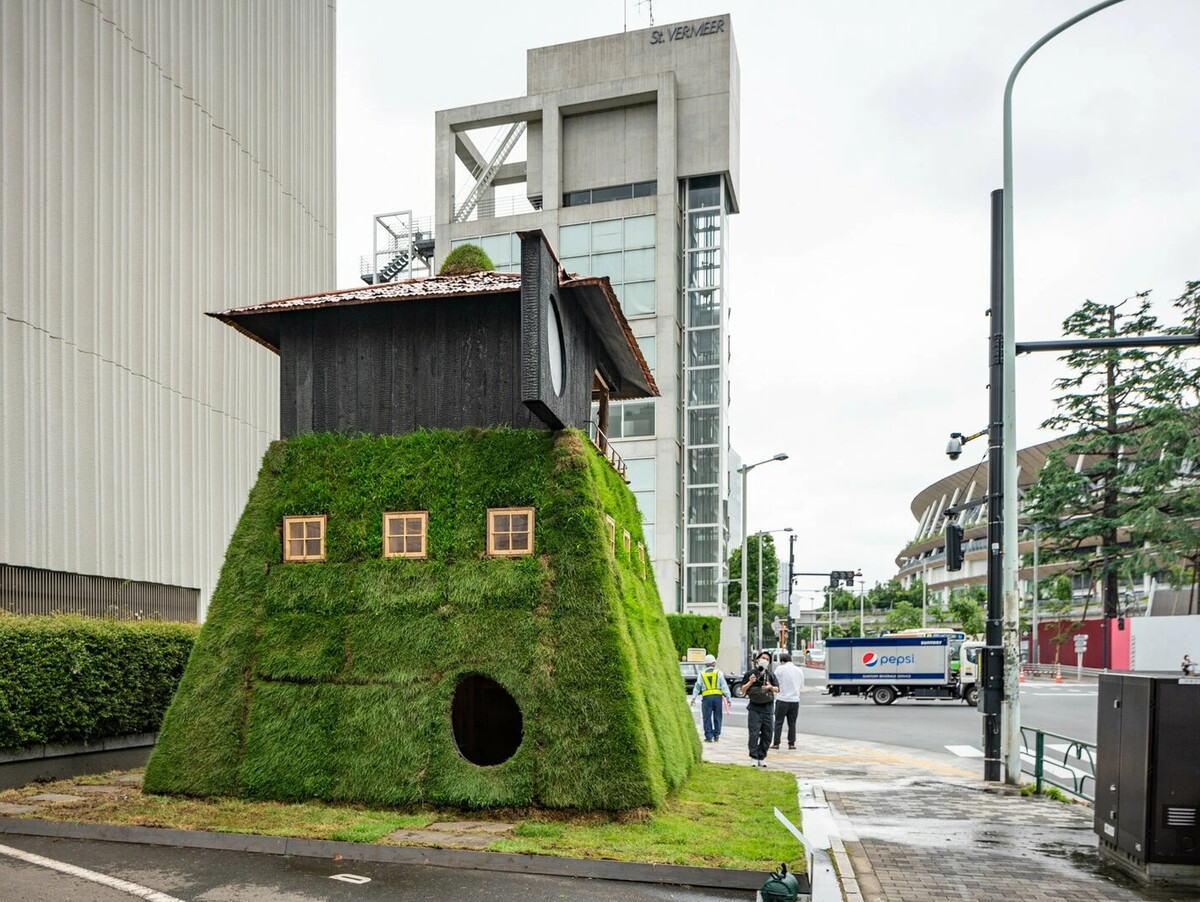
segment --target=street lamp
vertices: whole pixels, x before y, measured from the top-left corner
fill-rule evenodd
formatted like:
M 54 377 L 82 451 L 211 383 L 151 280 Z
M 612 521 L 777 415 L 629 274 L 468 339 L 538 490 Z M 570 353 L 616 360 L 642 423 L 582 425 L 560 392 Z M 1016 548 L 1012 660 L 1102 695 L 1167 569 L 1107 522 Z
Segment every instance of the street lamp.
M 736 471 L 742 476 L 742 524 L 741 563 L 743 575 L 748 571 L 748 527 L 747 522 L 748 500 L 748 472 L 754 468 L 770 462 L 788 460 L 788 454 L 780 452 L 770 458 L 751 464 L 744 465 Z M 749 667 L 748 616 L 748 588 L 746 579 L 742 579 L 740 591 L 740 630 L 743 643 L 742 661 L 745 666 Z
M 758 604 L 757 631 L 756 635 L 758 642 L 757 647 L 761 649 L 763 640 L 762 613 L 762 536 L 781 532 L 790 533 L 794 530 L 790 527 L 780 529 L 761 531 L 754 533 L 757 538 L 758 576 Z M 746 569 L 745 559 L 743 556 L 743 573 Z M 745 509 L 743 499 L 743 510 Z
M 1000 252 L 1001 274 L 993 273 L 993 294 L 998 286 L 1003 296 L 999 321 L 992 324 L 993 336 L 1000 330 L 999 386 L 994 386 L 993 394 L 999 401 L 990 426 L 992 436 L 988 469 L 1001 470 L 1002 534 L 1000 548 L 989 548 L 988 565 L 993 566 L 999 556 L 1002 567 L 1000 583 L 1003 595 L 1004 684 L 1001 735 L 1006 783 L 1018 784 L 1021 771 L 1021 739 L 1019 715 L 1019 602 L 1017 590 L 1018 564 L 1017 524 L 1018 512 L 1015 374 L 1013 219 L 1012 119 L 1012 93 L 1017 75 L 1035 52 L 1066 29 L 1121 0 L 1103 0 L 1053 29 L 1036 42 L 1021 56 L 1008 77 L 1003 98 L 1003 186 L 1001 204 L 1002 237 Z M 999 780 L 999 761 L 986 761 L 985 779 Z M 989 610 L 989 634 L 993 613 Z

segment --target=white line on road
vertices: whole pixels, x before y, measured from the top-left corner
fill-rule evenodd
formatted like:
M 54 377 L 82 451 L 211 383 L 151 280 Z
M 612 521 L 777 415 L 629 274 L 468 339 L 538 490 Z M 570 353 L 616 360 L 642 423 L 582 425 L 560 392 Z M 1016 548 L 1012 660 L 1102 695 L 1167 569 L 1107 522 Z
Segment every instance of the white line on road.
M 948 745 L 943 746 L 952 753 L 960 757 L 975 758 L 980 758 L 984 757 L 984 753 L 980 750 L 972 746 L 966 745 Z
M 0 844 L 0 853 L 29 863 L 58 871 L 62 873 L 125 892 L 152 902 L 183 902 L 180 899 L 141 885 L 27 852 Z

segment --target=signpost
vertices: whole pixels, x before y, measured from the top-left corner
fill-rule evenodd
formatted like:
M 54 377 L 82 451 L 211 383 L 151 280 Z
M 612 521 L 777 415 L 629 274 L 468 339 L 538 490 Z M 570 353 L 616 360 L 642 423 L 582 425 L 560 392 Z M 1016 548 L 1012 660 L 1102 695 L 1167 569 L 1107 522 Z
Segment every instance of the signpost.
M 1087 649 L 1088 637 L 1086 633 L 1082 633 L 1074 635 L 1074 641 L 1075 651 L 1077 658 L 1077 680 L 1081 680 L 1082 676 L 1082 667 L 1083 657 Z

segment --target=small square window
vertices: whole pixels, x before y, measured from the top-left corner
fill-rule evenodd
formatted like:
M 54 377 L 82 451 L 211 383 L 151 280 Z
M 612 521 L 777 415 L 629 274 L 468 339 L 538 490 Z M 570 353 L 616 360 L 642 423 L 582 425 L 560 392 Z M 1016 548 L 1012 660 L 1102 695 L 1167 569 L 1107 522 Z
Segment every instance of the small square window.
M 626 554 L 629 554 L 631 549 L 631 535 L 627 530 L 623 530 L 623 543 Z
M 532 554 L 534 530 L 534 508 L 488 509 L 487 553 L 494 556 L 516 556 Z
M 616 527 L 614 518 L 612 516 L 606 515 L 606 522 L 610 547 L 610 549 L 615 555 L 616 543 Z
M 428 518 L 428 512 L 424 511 L 414 512 L 391 512 L 383 514 L 383 557 L 388 558 L 406 558 L 415 559 L 427 557 L 426 541 Z
M 323 515 L 312 517 L 285 517 L 283 522 L 284 536 L 284 560 L 288 562 L 320 562 L 325 560 L 325 538 L 327 517 Z

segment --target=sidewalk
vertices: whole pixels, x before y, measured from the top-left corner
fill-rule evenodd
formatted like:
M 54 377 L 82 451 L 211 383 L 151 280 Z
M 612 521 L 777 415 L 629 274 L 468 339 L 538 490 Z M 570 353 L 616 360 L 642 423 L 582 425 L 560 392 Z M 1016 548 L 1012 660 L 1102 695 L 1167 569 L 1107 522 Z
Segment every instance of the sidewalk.
M 1172 891 L 1142 889 L 1099 862 L 1090 806 L 1022 796 L 1012 787 L 982 782 L 981 767 L 967 770 L 959 758 L 938 753 L 800 734 L 795 752 L 771 751 L 767 767 L 796 774 L 803 794 L 811 790 L 828 802 L 826 825 L 809 823 L 819 817 L 807 816 L 803 830 L 819 836 L 828 828 L 831 851 L 841 882 L 842 898 L 850 902 L 934 902 L 998 898 L 1036 902 L 1171 902 L 1197 899 L 1195 888 Z M 704 760 L 749 765 L 745 728 L 732 728 L 715 744 L 703 743 Z

